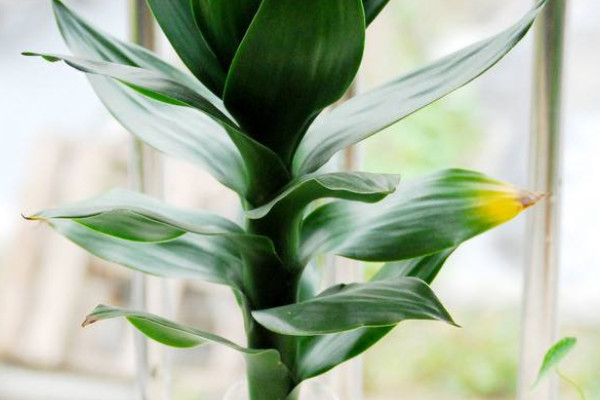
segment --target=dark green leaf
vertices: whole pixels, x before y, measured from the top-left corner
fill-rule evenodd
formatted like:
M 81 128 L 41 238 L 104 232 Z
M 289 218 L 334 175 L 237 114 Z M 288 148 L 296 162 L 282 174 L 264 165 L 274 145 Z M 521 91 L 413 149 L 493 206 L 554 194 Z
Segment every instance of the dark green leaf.
M 239 288 L 242 261 L 239 257 L 237 248 L 224 238 L 213 236 L 204 236 L 188 233 L 173 240 L 157 243 L 146 243 L 129 241 L 110 236 L 71 220 L 65 219 L 51 220 L 50 225 L 61 234 L 94 255 L 111 262 L 152 275 L 171 278 L 192 278 Z
M 318 336 L 311 336 L 300 339 L 300 358 L 298 362 L 297 371 L 300 380 L 305 380 L 322 374 L 367 350 L 389 333 L 395 326 L 375 328 L 360 328 L 352 331 L 335 334 Z M 387 264 L 373 279 L 378 280 L 386 276 L 394 279 L 404 277 L 414 277 L 424 280 L 427 284 L 431 284 L 437 273 L 441 268 L 447 258 L 453 250 L 448 250 L 428 256 Z
M 281 385 L 268 385 L 270 381 L 278 382 L 289 379 L 290 372 L 282 362 L 279 352 L 273 349 L 251 349 L 242 347 L 222 337 L 173 322 L 153 314 L 100 305 L 85 319 L 84 326 L 88 325 L 101 320 L 124 317 L 138 330 L 151 339 L 168 346 L 180 348 L 187 348 L 200 346 L 211 343 L 221 345 L 242 353 L 249 367 L 250 373 L 261 374 L 271 378 L 260 380 L 266 383 L 262 388 L 265 398 L 276 399 L 283 399 L 288 393 L 281 393 Z
M 261 0 L 191 0 L 192 8 L 198 25 L 206 41 L 214 52 L 218 57 L 224 70 L 228 71 L 234 56 L 250 24 L 260 5 Z
M 216 335 L 178 324 L 158 316 L 152 314 L 103 305 L 99 305 L 87 316 L 83 324 L 84 327 L 88 326 L 99 321 L 117 318 L 125 318 L 146 336 L 162 344 L 173 347 L 184 348 L 188 348 L 200 346 L 211 343 L 221 344 L 227 347 L 244 353 L 248 352 L 252 353 L 252 350 L 243 348 L 228 340 Z
M 352 330 L 363 327 L 377 327 L 392 326 L 403 320 L 414 319 L 439 320 L 454 324 L 451 318 L 427 284 L 417 278 L 394 278 L 383 282 L 343 285 L 329 289 L 313 299 L 303 302 L 265 310 L 255 311 L 251 314 L 259 323 L 272 331 L 282 334 L 300 336 L 322 335 Z
M 133 134 L 149 145 L 162 152 L 200 165 L 209 171 L 215 178 L 247 199 L 253 204 L 259 204 L 265 200 L 262 196 L 268 195 L 270 191 L 274 191 L 289 175 L 281 161 L 273 152 L 240 132 L 236 128 L 221 124 L 193 109 L 166 104 L 149 98 L 116 82 L 97 76 L 91 76 L 90 80 L 96 92 L 115 118 Z
M 168 205 L 148 196 L 139 193 L 121 189 L 115 189 L 103 195 L 59 208 L 42 211 L 33 215 L 28 219 L 72 219 L 80 223 L 109 235 L 124 239 L 138 241 L 160 241 L 169 240 L 174 236 L 179 236 L 186 232 L 190 232 L 211 235 L 242 234 L 243 230 L 239 226 L 227 219 L 207 212 L 186 210 Z M 157 232 L 164 232 L 165 237 L 161 237 Z
M 269 257 L 277 258 L 273 244 L 268 237 L 246 234 L 238 225 L 224 218 L 206 212 L 186 210 L 171 206 L 139 193 L 118 189 L 104 195 L 59 208 L 40 212 L 28 218 L 42 220 L 69 219 L 96 231 L 115 238 L 140 242 L 156 242 L 172 240 L 188 232 L 202 235 L 220 236 L 233 245 L 225 249 L 230 252 L 235 248 L 234 255 L 240 254 L 250 259 Z
M 79 56 L 97 60 L 101 60 L 158 71 L 200 93 L 218 108 L 222 109 L 222 101 L 192 76 L 163 61 L 153 53 L 142 47 L 131 43 L 124 42 L 92 26 L 59 1 L 53 0 L 55 16 L 62 35 L 71 50 Z
M 362 0 L 365 12 L 366 24 L 369 25 L 379 14 L 387 4 L 388 4 L 390 0 Z
M 379 201 L 389 194 L 395 191 L 400 179 L 399 175 L 375 174 L 356 172 L 341 172 L 319 175 L 309 175 L 292 182 L 276 197 L 268 203 L 260 207 L 246 212 L 246 216 L 251 219 L 257 219 L 262 218 L 275 209 L 284 210 L 288 213 L 299 213 L 314 200 L 325 198 L 338 198 L 369 203 Z
M 415 71 L 370 92 L 354 97 L 320 118 L 312 125 L 300 144 L 294 158 L 293 169 L 295 175 L 301 175 L 315 171 L 324 164 L 337 152 L 367 138 L 425 106 L 441 98 L 468 83 L 493 66 L 516 45 L 527 32 L 546 0 L 542 0 L 522 19 L 515 25 L 502 33 L 463 49 L 419 70 Z
M 300 281 L 297 298 L 300 302 L 311 299 L 317 295 L 320 288 L 321 281 L 322 277 L 321 271 L 319 267 L 316 262 L 311 262 L 305 267 L 301 276 Z
M 351 258 L 369 261 L 391 261 L 418 257 L 454 247 L 476 235 L 510 220 L 539 199 L 539 195 L 520 190 L 511 185 L 497 181 L 475 172 L 463 170 L 446 170 L 418 181 L 403 185 L 393 194 L 375 205 L 341 200 L 322 206 L 306 218 L 303 229 L 302 257 L 305 261 L 317 254 L 329 251 Z
M 318 376 L 359 355 L 371 347 L 389 333 L 396 325 L 374 328 L 360 328 L 350 331 L 334 334 L 316 336 L 312 336 L 300 339 L 300 360 L 298 361 L 297 374 L 300 380 L 306 380 Z
M 181 59 L 194 75 L 201 81 L 214 93 L 219 97 L 222 93 L 226 77 L 226 72 L 222 67 L 213 51 L 209 47 L 196 23 L 192 11 L 190 0 L 146 0 L 160 26 Z
M 224 128 L 209 117 L 194 109 L 167 104 L 147 97 L 115 81 L 99 76 L 90 76 L 89 79 L 96 92 L 104 104 L 116 119 L 130 132 L 141 140 L 162 153 L 200 165 L 220 182 L 238 193 L 244 194 L 248 192 L 248 173 L 244 160 L 232 140 L 227 136 Z
M 222 183 L 240 193 L 245 193 L 247 182 L 244 161 L 233 143 L 224 134 L 223 127 L 195 110 L 170 105 L 149 98 L 112 80 L 99 76 L 90 76 L 90 81 L 100 98 L 117 120 L 136 136 L 158 150 L 165 153 L 203 166 Z M 77 56 L 90 58 L 158 71 L 175 80 L 201 93 L 219 109 L 223 108 L 222 102 L 195 79 L 166 63 L 147 50 L 139 46 L 121 41 L 97 29 L 82 19 L 58 1 L 54 1 L 54 8 L 57 21 L 62 35 L 69 47 Z
M 450 248 L 427 256 L 388 263 L 383 266 L 375 275 L 372 279 L 374 281 L 382 281 L 387 279 L 408 276 L 417 277 L 429 284 L 433 281 L 449 256 L 454 252 L 455 248 Z
M 568 337 L 562 339 L 555 344 L 549 349 L 545 355 L 542 365 L 538 374 L 537 381 L 538 382 L 548 375 L 548 373 L 555 370 L 561 362 L 573 349 L 577 343 L 577 339 L 572 337 Z
M 62 55 L 25 52 L 24 55 L 31 56 L 40 56 L 51 62 L 63 61 L 72 67 L 86 73 L 95 74 L 113 78 L 135 89 L 148 97 L 171 104 L 197 108 L 217 120 L 233 126 L 234 122 L 225 115 L 226 111 L 222 106 L 220 109 L 195 90 L 159 71 L 104 61 L 98 61 Z
M 163 103 L 113 81 L 99 76 L 90 76 L 90 81 L 100 98 L 115 118 L 133 134 L 159 151 L 203 166 L 219 181 L 247 198 L 253 203 L 260 204 L 264 199 L 256 193 L 273 191 L 280 186 L 280 181 L 286 179 L 288 173 L 276 155 L 228 124 L 218 123 L 194 110 Z M 56 1 L 55 10 L 58 24 L 65 40 L 73 52 L 78 56 L 123 64 L 160 72 L 174 81 L 186 86 L 206 99 L 217 109 L 224 112 L 223 102 L 195 79 L 164 62 L 150 52 L 138 46 L 120 41 L 94 28 L 60 3 Z
M 364 16 L 360 0 L 306 0 L 299 3 L 295 0 L 263 0 L 261 5 L 234 58 L 228 76 L 224 93 L 225 104 L 241 125 L 244 131 L 279 154 L 286 163 L 290 162 L 295 148 L 308 125 L 321 110 L 341 97 L 350 85 L 359 67 L 364 46 Z

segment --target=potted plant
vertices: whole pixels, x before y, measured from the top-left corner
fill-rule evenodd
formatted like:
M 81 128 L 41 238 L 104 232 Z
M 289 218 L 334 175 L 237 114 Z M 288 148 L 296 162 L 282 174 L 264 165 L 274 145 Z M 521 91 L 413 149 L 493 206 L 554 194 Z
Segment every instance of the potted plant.
M 243 312 L 247 341 L 245 347 L 218 336 L 140 311 L 99 305 L 87 318 L 84 325 L 108 318 L 125 317 L 143 334 L 166 345 L 185 348 L 213 343 L 235 349 L 245 356 L 250 399 L 255 400 L 297 399 L 300 383 L 319 375 L 364 352 L 405 319 L 427 319 L 455 324 L 429 286 L 451 252 L 465 240 L 506 222 L 537 201 L 540 196 L 472 171 L 454 169 L 442 171 L 413 182 L 401 182 L 399 176 L 358 172 L 320 172 L 331 157 L 473 80 L 501 59 L 525 35 L 545 1 L 541 1 L 512 27 L 370 92 L 353 97 L 330 112 L 323 111 L 343 96 L 357 73 L 363 53 L 366 28 L 386 4 L 387 0 L 242 0 L 238 1 L 178 0 L 147 0 L 154 16 L 191 74 L 175 68 L 142 47 L 120 41 L 94 27 L 57 0 L 53 3 L 59 28 L 74 56 L 26 53 L 65 63 L 88 74 L 92 86 L 107 108 L 132 134 L 163 153 L 199 164 L 238 195 L 245 214 L 240 223 L 201 211 L 177 208 L 133 191 L 114 190 L 103 196 L 31 215 L 32 220 L 42 220 L 69 239 L 99 257 L 148 274 L 200 280 L 230 286 Z M 319 281 L 306 270 L 312 259 L 327 252 L 358 260 L 387 262 L 369 282 L 334 286 L 318 293 Z

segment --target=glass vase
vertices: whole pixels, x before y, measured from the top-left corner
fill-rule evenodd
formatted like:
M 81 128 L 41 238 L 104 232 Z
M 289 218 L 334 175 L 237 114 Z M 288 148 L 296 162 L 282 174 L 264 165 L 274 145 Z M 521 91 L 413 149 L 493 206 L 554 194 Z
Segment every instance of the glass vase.
M 300 396 L 299 394 L 298 400 L 340 400 L 333 392 L 333 391 L 326 386 L 318 382 L 306 382 L 301 385 Z M 247 381 L 241 381 L 234 385 L 227 391 L 223 400 L 249 400 Z

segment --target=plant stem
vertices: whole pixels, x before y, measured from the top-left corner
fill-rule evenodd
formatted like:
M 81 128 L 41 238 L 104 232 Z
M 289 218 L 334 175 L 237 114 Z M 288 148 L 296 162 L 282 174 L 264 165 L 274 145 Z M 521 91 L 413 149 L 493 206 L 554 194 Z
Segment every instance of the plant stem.
M 244 283 L 250 309 L 255 310 L 270 308 L 291 304 L 297 301 L 298 288 L 302 269 L 297 257 L 299 238 L 300 218 L 277 213 L 273 213 L 260 220 L 248 220 L 246 229 L 249 233 L 261 235 L 271 238 L 279 257 L 267 257 L 263 259 L 245 260 L 244 271 Z M 248 365 L 248 378 L 251 400 L 280 400 L 265 397 L 261 392 L 261 388 L 267 384 L 271 387 L 280 385 L 280 392 L 288 396 L 298 383 L 293 376 L 297 354 L 297 338 L 271 332 L 251 319 L 246 323 L 248 344 L 249 348 L 262 349 L 276 349 L 280 354 L 281 360 L 291 372 L 290 376 L 278 378 L 257 373 L 252 365 Z M 280 382 L 273 381 L 280 378 Z
M 586 400 L 585 394 L 584 393 L 582 389 L 571 379 L 567 376 L 563 374 L 560 370 L 556 370 L 557 375 L 565 382 L 569 385 L 576 390 L 581 400 Z

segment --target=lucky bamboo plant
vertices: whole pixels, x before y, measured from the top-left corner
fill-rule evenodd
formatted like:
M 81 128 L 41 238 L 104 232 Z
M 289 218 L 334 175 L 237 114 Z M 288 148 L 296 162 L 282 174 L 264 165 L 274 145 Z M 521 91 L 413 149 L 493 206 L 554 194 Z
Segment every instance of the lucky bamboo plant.
M 96 256 L 145 273 L 165 277 L 195 279 L 230 286 L 243 313 L 247 338 L 246 348 L 218 336 L 136 310 L 99 306 L 87 318 L 85 324 L 121 316 L 150 338 L 173 347 L 191 347 L 213 342 L 236 350 L 245 356 L 251 400 L 297 399 L 299 383 L 323 373 L 364 352 L 405 319 L 427 319 L 454 323 L 429 286 L 449 255 L 461 242 L 511 219 L 538 200 L 539 196 L 469 170 L 446 170 L 417 181 L 399 184 L 399 176 L 358 172 L 321 172 L 333 155 L 357 143 L 475 79 L 502 58 L 525 35 L 545 1 L 541 1 L 511 28 L 371 91 L 348 100 L 332 110 L 324 110 L 345 95 L 361 64 L 366 28 L 389 1 L 380 0 L 147 0 L 156 20 L 191 74 L 173 67 L 146 49 L 119 40 L 95 28 L 57 0 L 53 1 L 59 29 L 74 56 L 32 53 L 53 62 L 60 60 L 85 73 L 104 105 L 133 135 L 159 151 L 198 164 L 239 195 L 244 212 L 243 221 L 232 221 L 206 212 L 176 208 L 138 193 L 119 189 L 102 196 L 60 208 L 40 212 L 28 218 L 47 221 L 55 230 Z M 314 258 L 327 252 L 358 260 L 387 263 L 369 282 L 334 286 L 319 292 L 320 281 L 309 266 Z

